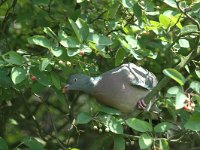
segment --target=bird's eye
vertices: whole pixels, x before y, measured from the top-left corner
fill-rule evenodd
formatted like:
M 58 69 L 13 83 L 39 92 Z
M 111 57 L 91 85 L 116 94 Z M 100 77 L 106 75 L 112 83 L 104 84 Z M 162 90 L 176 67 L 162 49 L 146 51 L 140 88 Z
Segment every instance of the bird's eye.
M 77 82 L 77 78 L 76 79 L 75 77 L 74 82 Z

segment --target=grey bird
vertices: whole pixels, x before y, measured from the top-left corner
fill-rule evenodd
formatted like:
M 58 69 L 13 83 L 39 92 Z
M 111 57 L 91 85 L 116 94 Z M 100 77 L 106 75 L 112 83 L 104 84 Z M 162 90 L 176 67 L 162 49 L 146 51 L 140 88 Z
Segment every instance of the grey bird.
M 65 87 L 65 91 L 69 91 L 73 90 L 77 91 L 81 91 L 90 95 L 94 96 L 99 102 L 117 109 L 122 112 L 127 113 L 132 112 L 137 106 L 139 104 L 138 108 L 144 108 L 145 104 L 142 99 L 146 96 L 149 91 L 156 86 L 158 82 L 155 75 L 147 70 L 143 68 L 132 63 L 126 63 L 118 67 L 106 72 L 99 76 L 95 77 L 91 77 L 86 75 L 80 74 L 75 74 L 70 76 L 67 84 Z

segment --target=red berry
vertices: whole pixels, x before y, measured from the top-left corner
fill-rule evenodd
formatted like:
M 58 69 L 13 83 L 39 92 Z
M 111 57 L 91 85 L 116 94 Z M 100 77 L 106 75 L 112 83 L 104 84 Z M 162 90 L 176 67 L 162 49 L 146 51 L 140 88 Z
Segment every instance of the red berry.
M 34 81 L 38 80 L 37 79 L 36 76 L 32 75 L 34 76 L 31 76 L 31 80 Z
M 189 110 L 188 109 L 188 106 L 184 106 L 183 109 L 185 111 Z
M 82 49 L 79 53 L 82 57 L 85 53 Z

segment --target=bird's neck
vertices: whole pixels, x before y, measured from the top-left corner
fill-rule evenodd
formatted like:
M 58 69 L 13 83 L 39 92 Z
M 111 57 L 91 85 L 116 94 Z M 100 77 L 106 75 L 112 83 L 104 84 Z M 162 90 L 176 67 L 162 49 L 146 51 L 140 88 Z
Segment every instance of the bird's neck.
M 103 78 L 100 76 L 96 77 L 91 77 L 91 80 L 94 87 L 98 85 L 99 81 Z
M 84 88 L 84 92 L 89 94 L 93 94 L 95 88 L 98 84 L 101 79 L 101 77 L 99 76 L 97 77 L 91 77 L 87 85 L 87 88 Z

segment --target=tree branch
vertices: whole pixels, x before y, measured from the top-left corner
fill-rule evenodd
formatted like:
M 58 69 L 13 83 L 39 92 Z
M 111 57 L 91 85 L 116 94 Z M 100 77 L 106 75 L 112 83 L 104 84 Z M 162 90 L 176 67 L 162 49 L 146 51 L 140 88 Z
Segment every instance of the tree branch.
M 176 69 L 180 71 L 181 70 L 192 60 L 199 56 L 200 56 L 200 46 L 199 48 L 200 35 L 198 34 L 196 38 L 196 41 L 195 46 L 192 51 L 188 55 L 184 57 L 182 56 L 180 61 L 176 67 L 173 67 Z M 150 105 L 149 103 L 151 102 L 152 103 L 150 104 L 155 103 L 156 99 L 153 99 L 161 89 L 165 87 L 171 79 L 169 77 L 165 76 L 157 85 L 152 91 L 148 93 L 146 97 L 144 99 L 145 102 Z M 178 2 L 177 1 L 177 5 L 180 11 L 189 19 L 195 24 L 197 25 L 198 29 L 197 33 L 199 33 L 200 31 L 200 26 L 199 22 L 198 22 L 193 18 L 181 9 Z M 170 50 L 173 46 L 180 38 L 190 34 L 192 33 L 188 33 L 186 34 L 179 34 L 179 35 L 167 49 L 168 50 Z M 129 116 L 137 116 L 142 111 L 136 110 Z M 149 108 L 148 106 L 147 108 Z

